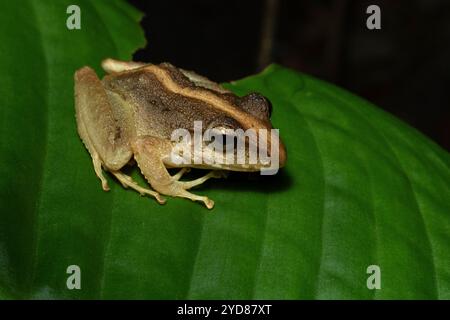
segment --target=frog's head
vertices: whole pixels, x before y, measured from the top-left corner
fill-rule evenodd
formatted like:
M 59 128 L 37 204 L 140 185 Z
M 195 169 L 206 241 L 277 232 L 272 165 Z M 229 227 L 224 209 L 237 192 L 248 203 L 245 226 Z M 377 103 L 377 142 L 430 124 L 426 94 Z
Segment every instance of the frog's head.
M 268 100 L 258 93 L 252 93 L 240 98 L 230 94 L 226 99 L 230 104 L 228 112 L 218 112 L 215 118 L 205 121 L 206 126 L 203 130 L 202 157 L 206 164 L 213 164 L 215 168 L 237 171 L 258 171 L 262 170 L 267 173 L 270 167 L 275 174 L 279 167 L 284 167 L 286 160 L 286 148 L 279 138 L 278 131 L 273 129 L 270 120 L 271 106 Z
M 273 174 L 286 163 L 286 150 L 278 135 L 278 130 L 273 129 L 270 119 L 272 108 L 270 103 L 263 95 L 256 93 L 251 93 L 243 97 L 239 97 L 215 83 L 192 72 L 179 69 L 190 83 L 185 82 L 183 93 L 191 98 L 202 102 L 202 107 L 198 108 L 194 117 L 189 117 L 197 120 L 189 131 L 190 137 L 185 143 L 184 150 L 190 150 L 190 156 L 194 167 L 220 169 L 236 171 L 262 171 L 266 174 Z M 170 65 L 163 67 L 173 70 Z

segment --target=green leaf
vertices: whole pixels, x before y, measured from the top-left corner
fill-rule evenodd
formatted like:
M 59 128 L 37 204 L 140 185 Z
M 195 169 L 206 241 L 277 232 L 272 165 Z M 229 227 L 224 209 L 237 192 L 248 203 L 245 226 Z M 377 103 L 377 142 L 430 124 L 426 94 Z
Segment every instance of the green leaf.
M 105 57 L 128 59 L 137 47 L 144 45 L 143 34 L 137 24 L 142 15 L 122 1 L 28 1 L 18 7 L 8 1 L 0 12 L 0 65 L 3 72 L 0 81 L 0 156 L 0 298 L 210 298 L 226 299 L 261 298 L 294 299 L 333 298 L 387 299 L 450 298 L 450 156 L 423 135 L 365 101 L 322 81 L 273 65 L 260 74 L 227 85 L 239 95 L 255 90 L 267 96 L 273 103 L 273 121 L 288 149 L 288 164 L 275 176 L 252 176 L 233 173 L 228 180 L 210 181 L 196 191 L 215 199 L 216 207 L 210 212 L 200 204 L 170 197 L 164 206 L 123 188 L 109 176 L 111 192 L 103 192 L 93 170 L 90 158 L 76 132 L 73 101 L 73 72 L 83 65 L 94 66 L 100 74 L 99 63 Z M 69 31 L 65 26 L 69 4 L 79 4 L 82 14 L 82 29 Z M 366 285 L 368 265 L 378 265 L 381 269 L 381 290 L 369 290 Z M 68 265 L 78 265 L 81 269 L 81 290 L 67 290 Z M 143 183 L 136 169 L 132 174 Z
M 331 85 L 302 74 L 274 65 L 265 70 L 262 74 L 236 82 L 230 87 L 240 94 L 255 90 L 264 94 L 273 102 L 275 112 L 273 120 L 288 148 L 288 164 L 284 174 L 292 180 L 292 185 L 281 193 L 271 194 L 266 200 L 265 228 L 261 244 L 262 252 L 254 286 L 254 296 L 260 298 L 279 297 L 283 298 L 446 299 L 450 296 L 450 155 L 415 130 L 363 100 Z M 365 269 L 370 265 L 380 265 L 382 290 L 367 290 Z

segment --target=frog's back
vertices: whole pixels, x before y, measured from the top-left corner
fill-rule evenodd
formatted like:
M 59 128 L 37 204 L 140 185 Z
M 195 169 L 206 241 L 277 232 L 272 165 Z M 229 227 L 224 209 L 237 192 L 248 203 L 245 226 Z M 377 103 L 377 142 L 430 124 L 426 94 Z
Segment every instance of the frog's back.
M 122 105 L 132 110 L 134 126 L 138 135 L 148 135 L 168 139 L 174 130 L 182 128 L 193 132 L 194 121 L 202 121 L 204 128 L 215 123 L 226 123 L 232 120 L 225 112 L 216 109 L 213 105 L 198 99 L 183 94 L 182 89 L 187 87 L 202 90 L 206 90 L 196 86 L 179 70 L 168 64 L 162 64 L 157 67 L 170 77 L 168 83 L 164 82 L 146 67 L 109 75 L 102 79 L 106 90 L 115 93 L 111 95 L 121 97 Z M 233 95 L 229 94 L 227 99 L 233 99 Z M 238 122 L 232 126 L 240 127 Z

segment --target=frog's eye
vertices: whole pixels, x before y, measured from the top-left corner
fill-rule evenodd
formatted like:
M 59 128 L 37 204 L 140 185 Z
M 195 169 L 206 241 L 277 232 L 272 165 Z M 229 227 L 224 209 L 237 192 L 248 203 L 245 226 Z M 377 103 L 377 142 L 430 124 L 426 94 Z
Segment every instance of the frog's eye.
M 272 106 L 269 100 L 260 94 L 256 93 L 251 93 L 241 98 L 239 105 L 247 112 L 258 118 L 262 120 L 269 120 L 271 115 L 272 110 Z
M 221 145 L 224 149 L 228 149 L 233 148 L 237 145 L 237 137 L 235 132 L 234 129 L 227 128 L 223 127 L 216 127 L 210 129 L 205 132 L 206 139 L 210 141 L 212 141 L 212 140 L 216 143 Z
M 219 116 L 211 120 L 208 124 L 206 129 L 214 129 L 215 131 L 219 131 L 225 133 L 223 134 L 227 134 L 226 130 L 235 130 L 241 128 L 241 124 L 236 120 L 231 117 L 222 115 L 219 115 Z

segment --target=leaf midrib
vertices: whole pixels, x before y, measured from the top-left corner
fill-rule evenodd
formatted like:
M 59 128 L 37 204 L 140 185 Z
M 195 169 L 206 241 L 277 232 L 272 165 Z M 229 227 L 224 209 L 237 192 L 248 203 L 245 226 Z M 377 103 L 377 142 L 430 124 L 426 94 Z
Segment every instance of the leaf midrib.
M 45 117 L 44 150 L 44 154 L 42 159 L 41 168 L 42 171 L 40 184 L 36 199 L 36 204 L 34 228 L 34 244 L 31 272 L 27 295 L 30 299 L 33 293 L 33 288 L 36 278 L 36 273 L 38 260 L 40 236 L 39 231 L 39 213 L 42 209 L 42 195 L 47 175 L 47 170 L 44 169 L 47 167 L 49 132 L 48 116 L 49 93 L 49 69 L 48 56 L 43 35 L 39 27 L 35 29 L 39 35 L 39 40 L 35 43 L 38 43 L 41 49 L 44 60 L 43 76 L 46 87 L 45 102 L 46 109 L 45 112 Z M 32 0 L 27 0 L 31 12 L 30 17 L 36 21 L 36 25 L 41 25 L 36 7 L 37 2 Z

